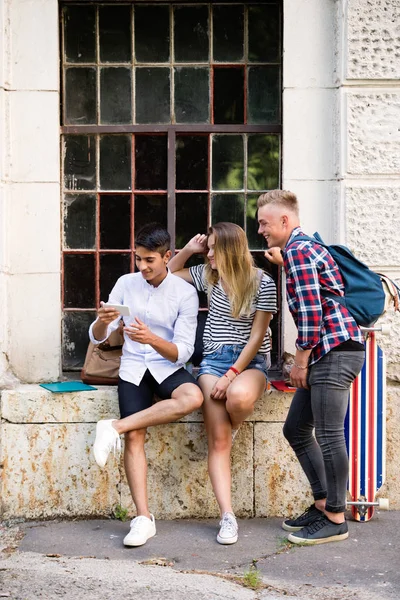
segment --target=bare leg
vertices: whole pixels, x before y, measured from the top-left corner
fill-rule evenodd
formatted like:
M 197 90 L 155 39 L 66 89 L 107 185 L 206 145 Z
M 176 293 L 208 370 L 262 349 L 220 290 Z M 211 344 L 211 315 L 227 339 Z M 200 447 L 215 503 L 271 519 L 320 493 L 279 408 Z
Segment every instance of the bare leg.
M 137 516 L 143 515 L 150 519 L 147 489 L 147 464 L 144 446 L 145 443 L 146 429 L 132 431 L 125 434 L 124 466 L 130 490 L 137 512 Z
M 218 378 L 212 375 L 202 375 L 199 380 L 204 396 L 203 412 L 208 441 L 208 468 L 210 478 L 215 495 L 220 508 L 221 516 L 225 512 L 233 512 L 231 501 L 231 470 L 230 463 L 231 439 L 231 424 L 229 416 L 226 409 L 224 400 L 214 400 L 210 398 L 210 394 Z
M 256 369 L 249 369 L 237 376 L 227 390 L 227 394 L 226 409 L 229 415 L 233 429 L 237 429 L 247 417 L 251 415 L 254 409 L 255 402 L 260 398 L 265 388 L 265 377 L 263 373 Z
M 145 410 L 140 411 L 123 419 L 115 420 L 112 424 L 119 434 L 125 433 L 135 430 L 144 429 L 151 426 L 169 423 L 177 420 L 199 408 L 204 400 L 200 388 L 192 383 L 185 383 L 176 388 L 173 393 L 171 399 L 161 400 Z

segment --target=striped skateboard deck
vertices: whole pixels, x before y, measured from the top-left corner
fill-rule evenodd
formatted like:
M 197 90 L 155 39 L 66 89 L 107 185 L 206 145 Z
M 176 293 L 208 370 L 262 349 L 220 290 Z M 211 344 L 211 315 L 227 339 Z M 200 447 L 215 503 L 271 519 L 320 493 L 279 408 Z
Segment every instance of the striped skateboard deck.
M 386 375 L 385 356 L 383 351 L 378 345 L 375 332 L 371 331 L 366 334 L 365 344 L 366 348 L 366 357 L 364 365 L 359 375 L 354 381 L 350 390 L 349 405 L 345 423 L 345 431 L 347 448 L 349 457 L 349 474 L 348 489 L 351 499 L 348 503 L 351 508 L 353 516 L 357 521 L 367 521 L 372 518 L 375 506 L 379 506 L 383 509 L 388 507 L 388 502 L 383 499 L 376 500 L 376 495 L 385 481 L 386 473 Z

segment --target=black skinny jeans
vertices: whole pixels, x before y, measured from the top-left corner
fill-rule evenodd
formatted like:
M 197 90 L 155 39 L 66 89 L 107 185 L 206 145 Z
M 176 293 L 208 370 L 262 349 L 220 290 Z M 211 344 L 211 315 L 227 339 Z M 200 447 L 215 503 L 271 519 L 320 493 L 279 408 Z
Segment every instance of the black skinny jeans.
M 335 513 L 345 512 L 346 504 L 346 495 L 348 475 L 348 460 L 344 432 L 344 423 L 348 405 L 350 385 L 362 368 L 365 356 L 364 351 L 331 351 L 310 367 L 308 378 L 309 389 L 298 389 L 293 398 L 283 430 L 284 435 L 293 449 L 310 483 L 315 500 L 327 498 L 326 510 Z M 315 437 L 312 433 L 315 427 Z

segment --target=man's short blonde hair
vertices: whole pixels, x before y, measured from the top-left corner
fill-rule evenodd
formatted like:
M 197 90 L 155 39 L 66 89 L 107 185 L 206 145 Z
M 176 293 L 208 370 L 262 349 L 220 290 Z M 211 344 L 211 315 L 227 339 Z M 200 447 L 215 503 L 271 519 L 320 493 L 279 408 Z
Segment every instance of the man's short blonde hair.
M 272 205 L 284 207 L 299 216 L 299 208 L 297 198 L 295 194 L 289 191 L 276 189 L 262 194 L 259 197 L 257 201 L 257 208 L 267 205 Z

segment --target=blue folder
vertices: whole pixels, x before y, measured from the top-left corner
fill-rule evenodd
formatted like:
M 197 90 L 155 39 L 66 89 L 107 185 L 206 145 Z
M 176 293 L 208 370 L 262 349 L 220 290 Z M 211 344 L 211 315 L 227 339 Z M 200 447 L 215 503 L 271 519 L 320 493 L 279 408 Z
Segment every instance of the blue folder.
M 60 382 L 48 383 L 40 384 L 40 386 L 54 393 L 61 393 L 83 391 L 87 391 L 96 390 L 97 388 L 86 384 L 80 381 L 66 381 L 64 382 Z

